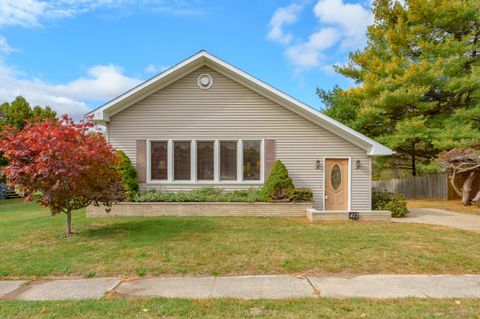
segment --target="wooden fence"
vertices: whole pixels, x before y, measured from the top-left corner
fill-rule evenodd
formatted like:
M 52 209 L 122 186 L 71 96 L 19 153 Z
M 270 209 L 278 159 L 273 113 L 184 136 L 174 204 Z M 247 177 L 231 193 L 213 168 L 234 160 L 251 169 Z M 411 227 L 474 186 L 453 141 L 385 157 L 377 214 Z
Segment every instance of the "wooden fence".
M 394 179 L 387 181 L 373 181 L 373 187 L 378 189 L 385 190 L 395 193 L 403 194 L 408 199 L 425 199 L 425 198 L 446 200 L 450 199 L 454 196 L 446 174 L 429 174 L 431 175 L 419 176 L 412 176 L 400 179 Z

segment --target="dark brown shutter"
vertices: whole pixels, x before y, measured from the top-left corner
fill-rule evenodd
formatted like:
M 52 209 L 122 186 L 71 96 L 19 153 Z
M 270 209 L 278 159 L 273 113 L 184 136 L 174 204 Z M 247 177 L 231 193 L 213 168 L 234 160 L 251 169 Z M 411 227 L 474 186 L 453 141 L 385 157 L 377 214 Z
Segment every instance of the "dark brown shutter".
M 146 182 L 147 170 L 146 172 L 147 166 L 147 141 L 145 140 L 136 140 L 136 165 L 137 177 L 140 183 L 144 183 Z
M 265 160 L 264 167 L 264 175 L 265 180 L 267 179 L 270 174 L 271 169 L 275 160 L 276 160 L 276 151 L 275 140 L 271 139 L 267 139 L 263 142 L 265 143 L 264 148 L 265 153 L 264 156 L 264 162 Z

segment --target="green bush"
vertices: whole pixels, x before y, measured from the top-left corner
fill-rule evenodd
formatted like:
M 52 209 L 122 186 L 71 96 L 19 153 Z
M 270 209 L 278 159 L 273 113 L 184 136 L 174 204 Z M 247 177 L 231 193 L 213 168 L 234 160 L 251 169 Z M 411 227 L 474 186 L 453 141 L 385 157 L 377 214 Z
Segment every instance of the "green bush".
M 313 199 L 313 193 L 311 189 L 305 188 L 297 188 L 299 189 L 295 189 L 290 193 L 289 197 L 292 202 L 303 201 L 312 201 Z
M 261 189 L 257 188 L 225 192 L 223 190 L 214 188 L 202 188 L 190 191 L 170 192 L 162 192 L 155 190 L 139 193 L 136 194 L 131 200 L 135 202 L 259 202 L 263 201 Z
M 276 160 L 273 165 L 269 176 L 264 185 L 263 190 L 263 196 L 265 201 L 280 200 L 290 200 L 289 196 L 295 188 L 292 180 L 289 176 L 288 171 L 284 164 L 280 160 Z
M 375 210 L 386 210 L 391 211 L 393 217 L 402 217 L 408 214 L 407 202 L 404 196 L 400 194 L 396 194 L 389 192 L 385 190 L 380 190 L 373 188 L 372 191 L 372 208 Z
M 123 181 L 124 187 L 126 191 L 126 197 L 130 200 L 138 193 L 139 189 L 139 185 L 138 180 L 136 176 L 136 171 L 131 162 L 124 152 L 119 150 L 117 154 L 120 159 L 118 164 L 117 169 Z

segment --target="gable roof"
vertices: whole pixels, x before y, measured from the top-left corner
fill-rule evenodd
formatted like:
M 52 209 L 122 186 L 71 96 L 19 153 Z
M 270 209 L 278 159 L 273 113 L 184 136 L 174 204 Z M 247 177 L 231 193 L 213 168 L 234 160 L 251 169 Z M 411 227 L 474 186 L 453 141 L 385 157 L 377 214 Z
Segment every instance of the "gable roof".
M 221 73 L 297 114 L 366 150 L 368 155 L 376 156 L 389 155 L 393 154 L 392 150 L 377 142 L 333 119 L 313 108 L 256 78 L 205 51 L 201 51 L 196 54 L 135 87 L 110 101 L 86 114 L 86 116 L 92 116 L 91 121 L 102 124 L 108 122 L 112 116 L 166 86 L 172 83 L 193 71 L 205 65 Z

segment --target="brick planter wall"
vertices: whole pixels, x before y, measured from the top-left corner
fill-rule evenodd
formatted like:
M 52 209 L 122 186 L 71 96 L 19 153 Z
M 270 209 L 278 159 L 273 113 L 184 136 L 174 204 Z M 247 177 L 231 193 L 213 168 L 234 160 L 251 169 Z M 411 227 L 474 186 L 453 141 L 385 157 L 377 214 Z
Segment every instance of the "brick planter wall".
M 280 203 L 270 203 L 256 202 L 252 203 L 230 202 L 153 202 L 147 203 L 141 202 L 124 202 L 113 205 L 111 211 L 107 213 L 104 206 L 97 207 L 93 206 L 86 207 L 87 217 L 102 217 L 125 216 L 305 216 L 307 209 L 312 208 L 312 202 Z

